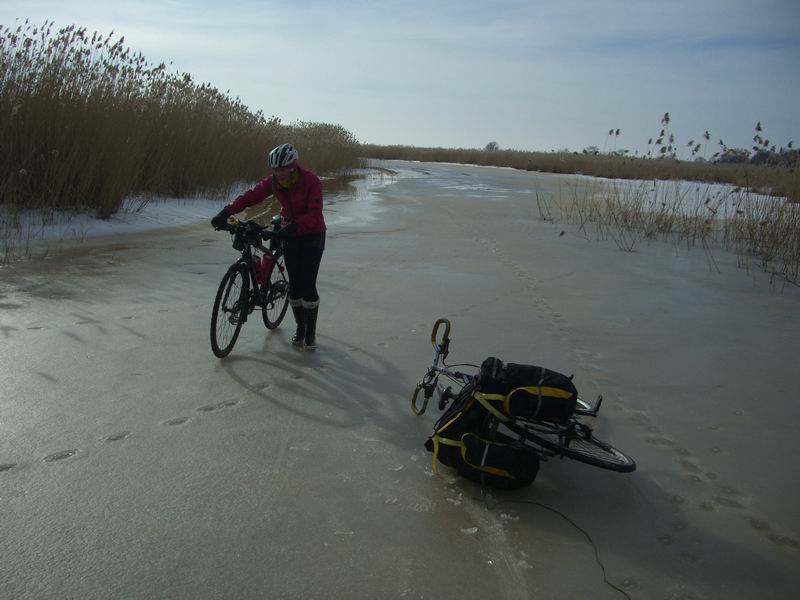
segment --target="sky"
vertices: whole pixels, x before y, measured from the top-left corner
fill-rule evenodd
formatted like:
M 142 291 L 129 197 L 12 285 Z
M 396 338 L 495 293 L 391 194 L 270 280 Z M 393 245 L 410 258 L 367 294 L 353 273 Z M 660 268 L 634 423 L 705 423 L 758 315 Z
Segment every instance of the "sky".
M 710 131 L 709 157 L 722 139 L 728 147 L 751 147 L 756 122 L 762 123 L 762 135 L 778 146 L 800 141 L 800 4 L 797 0 L 495 0 L 491 1 L 451 0 L 295 0 L 0 0 L 0 24 L 10 26 L 27 17 L 36 24 L 52 19 L 57 27 L 73 24 L 105 34 L 125 35 L 125 45 L 155 64 L 164 62 L 241 100 L 253 110 L 288 121 L 316 121 L 340 124 L 365 143 L 480 148 L 493 141 L 503 148 L 538 151 L 581 150 L 587 146 L 646 153 L 648 139 L 659 137 L 663 113 L 670 113 L 670 128 L 680 149 Z

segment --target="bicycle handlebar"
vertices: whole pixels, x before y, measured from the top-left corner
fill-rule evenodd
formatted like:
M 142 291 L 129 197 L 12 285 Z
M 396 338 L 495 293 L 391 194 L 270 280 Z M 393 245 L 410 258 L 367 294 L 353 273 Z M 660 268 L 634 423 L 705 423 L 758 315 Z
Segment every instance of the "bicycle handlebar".
M 434 324 L 431 334 L 431 342 L 435 350 L 442 355 L 442 359 L 446 359 L 449 351 L 449 345 L 450 341 L 449 334 L 451 326 L 450 321 L 445 318 L 439 318 Z M 445 329 L 442 338 L 441 344 L 437 343 L 438 331 L 441 325 L 445 325 Z
M 239 230 L 243 230 L 247 233 L 255 233 L 264 239 L 279 239 L 282 237 L 278 233 L 263 226 L 254 221 L 240 221 L 234 217 L 230 217 L 226 225 L 217 229 L 227 231 L 234 233 Z
M 425 412 L 428 402 L 432 395 L 437 384 L 439 374 L 443 374 L 465 384 L 473 377 L 457 371 L 451 371 L 444 362 L 449 352 L 450 337 L 449 336 L 451 325 L 449 320 L 445 318 L 439 318 L 434 324 L 431 334 L 431 343 L 434 347 L 435 353 L 433 364 L 429 368 L 427 373 L 417 386 L 412 397 L 412 411 L 417 415 L 421 415 Z M 417 400 L 420 391 L 424 391 L 424 400 L 421 407 L 417 407 Z M 444 329 L 440 339 L 439 330 L 444 324 Z
M 411 400 L 412 407 L 412 411 L 415 415 L 420 416 L 426 411 L 427 406 L 429 399 L 428 397 L 424 396 L 424 401 L 422 407 L 420 408 L 417 407 L 417 400 L 419 392 L 423 389 L 423 385 L 420 382 L 416 387 Z

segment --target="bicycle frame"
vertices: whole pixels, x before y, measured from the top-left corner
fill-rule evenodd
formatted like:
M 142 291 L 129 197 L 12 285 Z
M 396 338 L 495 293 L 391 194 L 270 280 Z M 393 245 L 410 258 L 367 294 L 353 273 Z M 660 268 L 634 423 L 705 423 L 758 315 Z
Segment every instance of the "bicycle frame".
M 423 378 L 417 385 L 412 397 L 412 411 L 417 415 L 422 415 L 426 411 L 428 402 L 435 392 L 439 393 L 439 409 L 444 410 L 447 404 L 454 395 L 449 387 L 445 388 L 438 384 L 439 375 L 443 375 L 462 385 L 466 385 L 473 381 L 477 376 L 464 373 L 450 369 L 444 362 L 449 352 L 451 324 L 448 319 L 440 318 L 434 324 L 431 335 L 431 342 L 435 352 L 434 359 Z M 572 417 L 567 425 L 534 420 L 528 421 L 531 425 L 538 425 L 550 432 L 557 432 L 560 437 L 566 436 L 577 428 L 587 427 Z M 603 398 L 600 394 L 594 407 L 581 400 L 574 410 L 574 415 L 580 417 L 596 418 Z M 511 420 L 502 424 L 520 435 L 524 435 Z M 419 391 L 423 391 L 424 400 L 421 408 L 417 406 Z M 444 325 L 444 331 L 439 342 L 439 328 Z
M 603 399 L 600 395 L 593 406 L 577 397 L 574 411 L 567 417 L 559 420 L 541 419 L 511 415 L 498 410 L 488 404 L 477 395 L 473 395 L 471 399 L 481 404 L 487 413 L 480 428 L 491 439 L 500 434 L 502 439 L 517 436 L 517 442 L 534 450 L 542 461 L 551 457 L 568 458 L 609 470 L 628 473 L 636 469 L 636 463 L 632 458 L 594 435 L 594 423 Z M 473 375 L 454 370 L 446 364 L 450 341 L 450 321 L 442 318 L 435 322 L 431 335 L 431 342 L 435 352 L 433 361 L 421 381 L 417 384 L 412 397 L 412 411 L 419 416 L 425 412 L 428 402 L 436 391 L 439 395 L 438 407 L 442 411 L 446 411 L 449 401 L 460 397 L 467 385 L 479 386 L 480 366 L 470 365 L 479 371 Z M 439 378 L 442 374 L 463 387 L 455 394 L 451 388 L 439 385 Z M 460 416 L 461 412 L 457 412 L 440 430 L 436 430 L 443 418 L 451 418 L 451 413 L 445 412 L 435 426 L 435 434 L 442 430 Z M 453 411 L 469 410 L 470 403 L 450 406 Z M 424 400 L 421 406 L 417 404 L 421 390 Z M 440 335 L 442 325 L 445 329 Z
M 212 351 L 219 358 L 223 358 L 229 354 L 238 339 L 242 326 L 256 308 L 260 306 L 265 327 L 270 330 L 276 329 L 282 321 L 288 308 L 288 283 L 285 267 L 282 263 L 283 247 L 274 243 L 283 237 L 275 231 L 277 224 L 274 217 L 271 230 L 251 221 L 240 222 L 233 217 L 223 226 L 216 228 L 233 234 L 232 244 L 234 249 L 241 253 L 237 260 L 228 268 L 218 288 L 213 305 L 210 334 Z M 264 240 L 270 240 L 269 248 L 264 245 Z
M 431 335 L 431 342 L 435 351 L 434 359 L 426 374 L 416 387 L 412 399 L 412 411 L 417 415 L 422 415 L 426 411 L 428 402 L 433 395 L 434 391 L 438 389 L 438 377 L 443 374 L 451 379 L 464 385 L 468 384 L 474 377 L 457 371 L 450 370 L 444 362 L 449 352 L 450 339 L 449 334 L 451 326 L 449 320 L 442 318 L 435 322 Z M 424 391 L 424 402 L 421 408 L 417 407 L 416 401 L 420 390 Z M 441 343 L 438 342 L 438 330 L 443 324 L 445 328 Z M 440 399 L 440 410 L 444 410 L 443 400 Z M 446 389 L 440 389 L 440 396 L 445 395 Z M 438 366 L 441 361 L 442 366 Z M 444 400 L 445 406 L 447 400 Z
M 260 239 L 256 241 L 245 236 L 245 234 L 236 229 L 230 232 L 235 236 L 241 235 L 241 242 L 243 245 L 240 258 L 233 264 L 242 264 L 246 265 L 249 276 L 250 302 L 248 308 L 247 314 L 251 314 L 256 305 L 256 294 L 260 287 L 267 287 L 270 285 L 269 278 L 269 273 L 267 273 L 267 282 L 259 287 L 256 269 L 257 260 L 253 250 L 254 248 L 273 258 L 273 268 L 279 268 L 282 273 L 284 268 L 279 261 L 283 255 L 283 248 L 280 246 L 274 250 L 264 246 Z M 229 223 L 232 227 L 237 228 L 241 225 L 241 222 L 231 217 Z M 271 234 L 273 232 L 265 228 L 262 233 Z

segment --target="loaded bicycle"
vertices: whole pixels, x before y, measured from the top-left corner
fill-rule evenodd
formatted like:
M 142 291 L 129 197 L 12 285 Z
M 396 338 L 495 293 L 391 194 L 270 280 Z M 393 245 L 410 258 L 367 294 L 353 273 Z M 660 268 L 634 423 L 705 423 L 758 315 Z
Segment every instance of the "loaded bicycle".
M 233 249 L 241 252 L 240 258 L 230 266 L 220 282 L 214 302 L 210 330 L 210 340 L 213 353 L 220 358 L 227 356 L 233 348 L 239 336 L 242 326 L 257 307 L 261 308 L 263 322 L 267 329 L 274 329 L 279 326 L 287 312 L 289 289 L 283 257 L 283 247 L 277 232 L 280 227 L 280 216 L 272 217 L 270 228 L 264 227 L 253 221 L 239 221 L 231 216 L 223 230 L 231 232 Z M 269 245 L 263 245 L 269 239 Z
M 412 411 L 417 415 L 424 414 L 430 399 L 436 396 L 439 410 L 443 412 L 425 446 L 433 455 L 434 472 L 439 462 L 456 469 L 460 475 L 498 488 L 513 489 L 530 485 L 538 472 L 540 463 L 553 458 L 568 458 L 601 468 L 624 473 L 635 471 L 636 465 L 634 459 L 594 434 L 602 396 L 592 405 L 580 399 L 571 378 L 542 367 L 506 363 L 496 358 L 488 358 L 480 365 L 447 365 L 446 360 L 449 352 L 451 323 L 446 319 L 438 319 L 432 329 L 431 340 L 435 353 L 433 361 L 412 395 Z M 477 369 L 476 373 L 465 373 L 452 368 L 465 366 Z M 439 377 L 444 377 L 455 385 L 442 385 Z

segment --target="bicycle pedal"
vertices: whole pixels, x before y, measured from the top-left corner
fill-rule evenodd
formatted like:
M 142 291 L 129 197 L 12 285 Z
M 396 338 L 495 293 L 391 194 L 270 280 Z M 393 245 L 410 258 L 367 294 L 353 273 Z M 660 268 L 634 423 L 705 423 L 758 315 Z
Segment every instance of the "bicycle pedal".
M 267 306 L 269 299 L 269 294 L 265 289 L 256 293 L 254 299 L 255 304 L 261 306 Z

